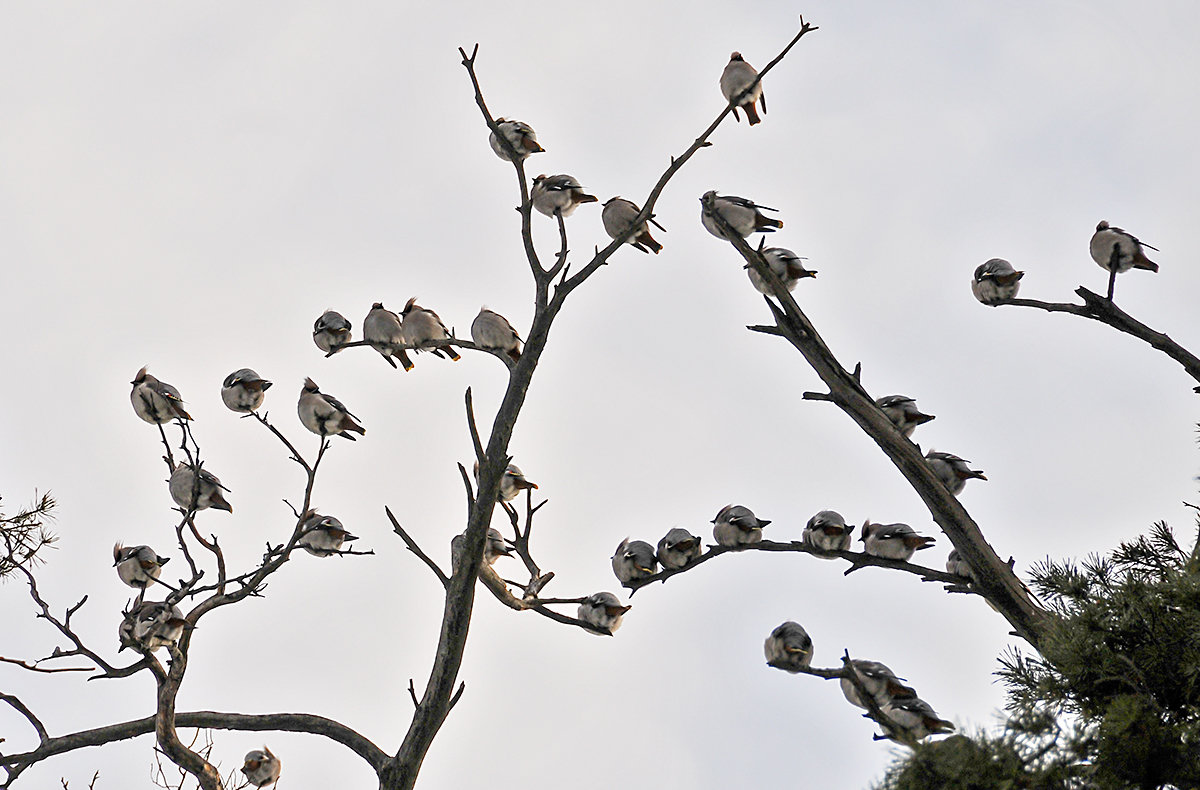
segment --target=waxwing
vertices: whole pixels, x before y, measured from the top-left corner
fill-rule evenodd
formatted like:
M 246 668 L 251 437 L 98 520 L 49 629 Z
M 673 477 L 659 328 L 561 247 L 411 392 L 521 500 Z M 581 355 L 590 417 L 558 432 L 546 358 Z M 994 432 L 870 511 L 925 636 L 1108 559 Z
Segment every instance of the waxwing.
M 1097 226 L 1089 246 L 1091 256 L 1098 265 L 1107 270 L 1122 273 L 1134 268 L 1157 272 L 1159 268 L 1158 264 L 1149 260 L 1143 249 L 1148 248 L 1155 251 L 1160 251 L 1154 246 L 1144 243 L 1123 229 L 1109 225 L 1108 221 L 1101 221 Z
M 929 703 L 915 696 L 893 698 L 881 706 L 881 710 L 890 721 L 891 725 L 885 722 L 879 722 L 888 738 L 900 742 L 921 740 L 932 734 L 940 734 L 955 731 L 955 726 L 951 722 L 941 719 Z
M 631 541 L 627 538 L 620 543 L 611 559 L 611 565 L 616 576 L 623 585 L 627 585 L 631 581 L 653 575 L 657 570 L 658 563 L 655 553 L 655 548 L 648 543 L 640 540 Z
M 550 175 L 538 175 L 534 180 L 530 195 L 534 208 L 548 217 L 553 217 L 557 211 L 565 218 L 571 215 L 579 205 L 584 203 L 597 202 L 598 198 L 585 192 L 577 180 L 568 174 Z
M 923 414 L 918 408 L 914 399 L 904 395 L 890 395 L 876 399 L 875 404 L 896 426 L 903 436 L 909 438 L 917 427 L 936 418 L 932 415 Z
M 334 517 L 321 515 L 315 510 L 309 510 L 304 514 L 301 526 L 302 535 L 295 543 L 314 556 L 323 557 L 332 556 L 340 552 L 344 543 L 358 539 L 345 529 L 340 520 Z
M 853 526 L 846 524 L 844 518 L 840 513 L 830 510 L 822 510 L 810 518 L 802 534 L 802 539 L 805 544 L 819 550 L 828 552 L 849 550 L 852 540 Z M 835 556 L 827 556 L 815 555 L 822 559 L 835 559 Z
M 114 565 L 122 582 L 131 587 L 143 590 L 159 579 L 163 567 L 170 559 L 161 557 L 150 547 L 145 545 L 125 547 L 120 543 L 114 545 Z
M 538 485 L 526 479 L 520 468 L 510 462 L 501 478 L 498 498 L 499 502 L 509 502 L 516 498 L 524 489 L 538 489 Z M 477 487 L 479 483 L 479 465 L 477 460 L 472 468 Z
M 173 386 L 159 380 L 147 372 L 147 366 L 139 370 L 132 383 L 131 401 L 137 415 L 146 422 L 162 425 L 175 419 L 190 420 L 190 416 L 184 409 L 179 390 Z
M 994 306 L 1014 298 L 1019 290 L 1019 282 L 1025 272 L 1016 270 L 1008 261 L 998 258 L 993 258 L 980 265 L 975 269 L 971 287 L 975 298 L 984 305 Z
M 790 250 L 780 247 L 770 247 L 762 250 L 762 254 L 769 267 L 780 279 L 788 291 L 792 291 L 800 280 L 806 277 L 816 278 L 818 271 L 806 269 L 801 262 L 803 259 Z M 760 293 L 767 295 L 772 293 L 770 286 L 764 278 L 751 266 L 747 263 L 746 268 L 753 287 Z
M 241 772 L 245 775 L 248 782 L 257 787 L 264 787 L 276 782 L 279 778 L 281 770 L 281 761 L 264 745 L 263 749 L 250 751 L 245 756 Z
M 317 347 L 328 354 L 334 353 L 344 345 L 352 341 L 352 325 L 342 314 L 332 310 L 327 310 L 314 322 L 313 339 Z
M 617 596 L 609 592 L 597 592 L 587 598 L 579 605 L 577 613 L 578 619 L 599 630 L 611 634 L 620 628 L 624 614 L 633 607 L 629 605 L 622 606 Z
M 701 215 L 702 224 L 710 233 L 722 239 L 728 238 L 726 234 L 718 225 L 712 215 L 718 215 L 728 223 L 733 232 L 744 238 L 756 232 L 770 232 L 783 227 L 783 221 L 767 217 L 761 213 L 760 209 L 774 211 L 778 209 L 761 206 L 748 199 L 735 196 L 721 196 L 711 189 L 700 198 L 702 206 Z
M 890 668 L 879 662 L 853 658 L 851 665 L 867 694 L 874 698 L 877 705 L 882 706 L 894 698 L 915 697 L 916 693 L 914 689 L 902 683 L 903 678 L 898 678 Z M 852 681 L 849 677 L 841 677 L 839 683 L 843 694 L 849 703 L 860 708 L 867 709 Z
M 733 113 L 736 120 L 741 121 L 736 109 L 741 108 L 746 114 L 750 125 L 755 125 L 761 121 L 755 106 L 756 101 L 761 103 L 762 113 L 766 113 L 765 96 L 762 90 L 761 82 L 754 83 L 758 76 L 757 70 L 745 61 L 739 51 L 731 52 L 731 57 L 720 78 L 720 89 L 725 99 L 734 106 Z M 753 89 L 746 92 L 753 83 Z
M 910 560 L 917 550 L 928 548 L 935 542 L 934 538 L 917 534 L 909 525 L 901 523 L 891 524 L 877 524 L 865 520 L 861 529 L 861 540 L 865 545 L 866 554 L 883 558 L 904 561 Z
M 174 646 L 183 633 L 187 623 L 178 607 L 164 602 L 146 602 L 140 603 L 127 613 L 120 629 L 122 648 L 131 647 L 152 651 L 167 646 Z
M 614 197 L 603 204 L 602 221 L 606 233 L 615 240 L 628 230 L 641 209 L 634 202 L 618 197 Z M 652 238 L 645 222 L 639 224 L 625 242 L 645 253 L 652 252 L 656 255 L 663 249 L 662 245 Z M 665 232 L 664 228 L 651 215 L 647 221 Z
M 968 578 L 974 580 L 975 576 L 973 571 L 968 563 L 961 556 L 957 549 L 952 549 L 949 553 L 946 562 L 946 570 L 948 573 Z
M 221 396 L 224 403 L 231 410 L 241 413 L 250 413 L 262 406 L 265 391 L 272 386 L 272 382 L 263 379 L 254 370 L 246 368 L 237 370 L 226 377 L 222 385 Z
M 740 505 L 727 505 L 721 509 L 712 521 L 714 525 L 713 535 L 716 542 L 723 546 L 738 546 L 760 542 L 762 538 L 762 527 L 772 523 L 768 520 L 758 519 L 750 509 Z
M 403 348 L 405 342 L 400 317 L 395 313 L 386 309 L 381 302 L 375 302 L 363 322 L 363 338 L 395 369 L 396 364 L 393 358 L 399 359 L 406 372 L 415 367 Z
M 521 340 L 509 321 L 499 314 L 483 306 L 471 325 L 471 336 L 474 343 L 481 348 L 506 354 L 514 362 L 519 361 Z
M 523 160 L 533 153 L 544 152 L 544 148 L 538 144 L 534 130 L 526 123 L 515 120 L 507 120 L 501 117 L 494 119 L 501 133 L 516 152 L 518 160 Z M 512 157 L 505 149 L 495 132 L 489 134 L 489 142 L 492 149 L 499 158 L 511 161 Z
M 233 513 L 232 505 L 224 498 L 223 491 L 229 491 L 216 476 L 204 468 L 200 468 L 198 476 L 194 467 L 187 463 L 181 463 L 174 468 L 168 482 L 170 495 L 177 505 L 187 511 L 196 511 L 213 508 Z
M 766 639 L 764 645 L 764 651 L 768 666 L 787 671 L 794 674 L 811 664 L 813 653 L 813 642 L 803 627 L 794 621 L 787 621 L 776 627 Z
M 416 296 L 408 300 L 403 311 L 402 331 L 406 344 L 418 350 L 422 344 L 450 339 L 451 335 L 437 313 L 416 304 Z M 442 356 L 442 350 L 454 361 L 458 361 L 461 357 L 451 345 L 445 345 L 432 349 L 435 355 Z
M 664 569 L 675 570 L 682 568 L 700 556 L 702 552 L 701 538 L 682 528 L 673 528 L 658 542 L 656 557 Z
M 925 459 L 936 475 L 946 487 L 950 493 L 957 496 L 964 488 L 967 480 L 974 478 L 987 481 L 987 478 L 982 471 L 970 469 L 969 462 L 951 453 L 941 452 L 930 450 L 925 454 Z
M 354 432 L 365 436 L 365 429 L 357 423 L 357 418 L 335 397 L 320 392 L 317 384 L 310 378 L 306 378 L 298 402 L 297 411 L 302 424 L 310 431 L 322 436 L 337 435 L 355 441 L 349 432 Z

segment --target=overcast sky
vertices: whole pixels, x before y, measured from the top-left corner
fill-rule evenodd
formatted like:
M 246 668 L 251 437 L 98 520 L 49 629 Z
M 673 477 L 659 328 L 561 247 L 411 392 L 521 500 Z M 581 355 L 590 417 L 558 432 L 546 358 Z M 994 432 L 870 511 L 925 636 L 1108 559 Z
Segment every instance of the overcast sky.
M 618 589 L 608 558 L 624 536 L 655 541 L 675 525 L 708 537 L 718 508 L 736 501 L 773 520 L 766 537 L 791 541 L 818 509 L 935 530 L 919 499 L 869 440 L 833 406 L 799 398 L 820 381 L 785 342 L 743 329 L 770 318 L 733 251 L 701 229 L 697 197 L 710 188 L 778 208 L 786 227 L 768 240 L 807 256 L 819 279 L 801 283 L 796 298 L 847 368 L 860 361 L 871 394 L 908 393 L 937 418 L 913 438 L 969 459 L 989 475 L 960 496 L 997 551 L 1023 571 L 1038 560 L 1104 551 L 1164 518 L 1190 538 L 1197 464 L 1195 384 L 1171 360 L 1104 326 L 1072 317 L 975 303 L 967 286 L 975 265 L 999 255 L 1026 272 L 1021 295 L 1066 302 L 1079 284 L 1101 292 L 1107 279 L 1086 252 L 1095 223 L 1104 218 L 1160 248 L 1161 272 L 1121 275 L 1117 303 L 1197 351 L 1195 227 L 1200 5 L 1184 2 L 785 2 L 659 4 L 613 0 L 589 4 L 226 2 L 9 3 L 0 32 L 0 278 L 10 339 L 0 352 L 7 385 L 0 389 L 0 490 L 7 513 L 47 488 L 59 498 L 58 546 L 39 578 L 58 611 L 88 594 L 77 628 L 109 657 L 128 592 L 111 568 L 112 543 L 150 543 L 182 570 L 157 430 L 133 415 L 128 384 L 142 364 L 183 391 L 208 467 L 227 484 L 236 513 L 202 512 L 201 528 L 218 534 L 232 568 L 245 569 L 290 532 L 303 478 L 274 437 L 221 405 L 221 379 L 247 365 L 274 382 L 265 410 L 306 454 L 318 446 L 294 415 L 305 375 L 347 403 L 369 431 L 357 444 L 334 440 L 314 500 L 377 554 L 320 560 L 301 553 L 271 580 L 266 596 L 206 617 L 195 637 L 179 710 L 304 711 L 338 718 L 393 752 L 412 714 L 406 684 L 427 678 L 441 613 L 441 586 L 389 531 L 384 505 L 442 562 L 464 519 L 458 463 L 471 461 L 461 397 L 469 385 L 487 426 L 506 380 L 499 361 L 469 352 L 457 365 L 423 355 L 406 375 L 360 347 L 326 360 L 310 341 L 311 321 L 329 307 L 360 323 L 374 300 L 398 310 L 413 295 L 465 335 L 481 303 L 527 327 L 534 293 L 519 241 L 513 170 L 493 155 L 456 48 L 479 43 L 478 73 L 493 113 L 530 122 L 547 151 L 528 160 L 528 173 L 573 173 L 592 194 L 642 201 L 657 177 L 723 107 L 717 81 L 732 49 L 760 68 L 795 34 L 799 12 L 817 26 L 765 80 L 769 109 L 761 126 L 727 122 L 662 195 L 661 256 L 626 248 L 570 299 L 552 333 L 510 449 L 549 502 L 535 526 L 535 556 L 558 576 L 545 593 L 565 597 Z M 893 752 L 831 683 L 766 668 L 761 641 L 784 619 L 801 621 L 815 640 L 817 665 L 835 666 L 842 651 L 888 663 L 959 727 L 991 724 L 1003 700 L 995 656 L 1016 640 L 981 601 L 874 568 L 842 578 L 843 565 L 800 555 L 730 554 L 639 594 L 617 637 L 602 640 L 479 596 L 461 677 L 468 687 L 425 761 L 420 786 L 690 787 L 866 787 Z M 0 690 L 21 693 L 55 735 L 152 713 L 152 677 L 86 683 L 80 675 L 36 675 L 0 665 Z M 284 761 L 283 788 L 375 787 L 372 771 L 341 747 L 314 737 L 217 732 L 215 757 L 227 772 L 265 741 Z M 150 787 L 151 736 L 31 768 L 22 785 L 83 787 L 98 768 L 98 788 Z M 43 657 L 61 642 L 34 617 L 23 583 L 0 589 L 7 657 Z M 568 220 L 574 264 L 607 242 L 593 204 Z M 33 745 L 24 721 L 0 709 L 6 751 Z M 919 560 L 940 568 L 949 546 L 942 536 Z M 556 241 L 552 221 L 533 217 L 547 255 Z

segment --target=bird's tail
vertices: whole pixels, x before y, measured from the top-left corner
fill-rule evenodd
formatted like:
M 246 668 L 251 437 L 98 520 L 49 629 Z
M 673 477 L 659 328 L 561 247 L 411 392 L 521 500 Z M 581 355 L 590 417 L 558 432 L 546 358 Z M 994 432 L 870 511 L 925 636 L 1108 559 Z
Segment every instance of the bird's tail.
M 750 125 L 756 125 L 762 121 L 757 112 L 754 102 L 753 101 L 741 106 L 746 114 Z

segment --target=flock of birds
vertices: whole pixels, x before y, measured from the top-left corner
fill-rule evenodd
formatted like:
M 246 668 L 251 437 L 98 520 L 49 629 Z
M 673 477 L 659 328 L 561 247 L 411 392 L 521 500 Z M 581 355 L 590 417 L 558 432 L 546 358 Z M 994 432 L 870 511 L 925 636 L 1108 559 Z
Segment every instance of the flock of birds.
M 140 592 L 119 625 L 120 647 L 150 652 L 176 644 L 189 624 L 171 600 L 145 601 L 146 590 L 154 583 L 179 591 L 159 578 L 167 559 L 147 545 L 127 546 L 114 546 L 114 565 L 121 581 Z M 910 741 L 955 729 L 883 663 L 857 659 L 850 662 L 859 684 L 843 676 L 840 687 L 850 704 L 869 710 L 858 691 L 861 686 L 887 718 L 880 722 L 887 738 Z M 407 351 L 426 351 L 458 361 L 452 335 L 435 311 L 418 305 L 414 296 L 398 315 L 376 301 L 363 321 L 363 339 L 393 367 L 414 368 Z M 642 540 L 623 539 L 611 559 L 614 575 L 626 587 L 665 570 L 682 570 L 702 555 L 702 539 L 683 528 L 673 528 L 654 545 Z M 708 191 L 700 198 L 702 225 L 720 239 L 781 230 L 783 222 L 762 213 L 775 210 L 745 198 Z M 321 437 L 366 435 L 357 417 L 340 401 L 306 377 L 296 407 L 301 424 Z M 1157 272 L 1158 265 L 1146 257 L 1145 248 L 1157 249 L 1102 220 L 1090 241 L 1090 253 L 1096 263 L 1110 272 L 1110 300 L 1114 276 L 1134 268 Z M 226 488 L 214 473 L 187 462 L 175 465 L 168 482 L 171 499 L 186 513 L 212 508 L 233 513 Z M 191 420 L 178 390 L 141 369 L 132 383 L 131 402 L 139 418 L 154 424 Z M 760 122 L 767 105 L 756 71 L 735 51 L 720 78 L 720 88 L 738 121 L 742 110 L 751 126 Z M 863 521 L 859 537 L 868 555 L 903 561 L 936 542 L 902 523 L 882 524 Z M 537 175 L 530 190 L 533 208 L 551 218 L 571 216 L 581 204 L 597 202 L 572 175 Z M 630 230 L 642 209 L 618 195 L 603 203 L 602 224 L 612 239 L 630 233 L 625 242 L 645 253 L 659 253 L 664 247 L 650 235 L 649 224 L 665 231 L 651 216 Z M 802 626 L 789 620 L 773 630 L 763 646 L 768 665 L 794 673 L 810 667 L 814 643 Z M 835 510 L 821 510 L 808 520 L 801 539 L 819 558 L 834 559 L 851 548 L 854 528 Z M 340 554 L 345 544 L 356 539 L 337 518 L 310 510 L 301 516 L 297 545 L 317 557 Z M 715 544 L 735 549 L 760 542 L 769 520 L 758 518 L 747 506 L 731 504 L 721 508 L 712 522 Z M 1015 299 L 1024 273 L 998 257 L 977 266 L 971 286 L 975 298 L 987 306 Z M 520 361 L 522 339 L 507 319 L 484 306 L 471 324 L 471 338 L 477 348 Z M 257 411 L 272 384 L 250 369 L 239 369 L 223 380 L 220 397 L 230 410 L 246 415 Z M 528 123 L 498 117 L 489 144 L 499 158 L 520 160 L 544 150 Z M 596 592 L 580 602 L 577 618 L 599 633 L 615 633 L 630 608 L 610 592 Z M 930 450 L 925 461 L 951 494 L 960 494 L 968 479 L 988 479 L 957 455 Z M 329 309 L 314 322 L 313 341 L 328 356 L 353 343 L 352 324 L 338 312 Z M 760 250 L 767 265 L 790 292 L 801 279 L 817 276 L 789 248 L 771 247 Z M 921 413 L 912 397 L 890 394 L 875 403 L 905 437 L 934 416 Z M 241 770 L 251 784 L 262 788 L 278 780 L 282 763 L 267 747 L 247 753 Z M 538 488 L 512 463 L 502 476 L 498 500 L 506 504 L 526 490 Z M 513 550 L 498 530 L 489 529 L 483 559 L 489 567 Z M 947 572 L 970 579 L 974 572 L 955 550 L 946 561 Z M 749 265 L 748 276 L 758 292 L 770 295 L 772 286 Z M 452 541 L 452 564 L 459 563 L 464 534 Z

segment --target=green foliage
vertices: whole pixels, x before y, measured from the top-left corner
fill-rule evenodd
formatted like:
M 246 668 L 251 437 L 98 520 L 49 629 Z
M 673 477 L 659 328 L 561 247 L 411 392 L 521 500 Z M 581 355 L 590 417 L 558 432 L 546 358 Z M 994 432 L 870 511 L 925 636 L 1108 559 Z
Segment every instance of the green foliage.
M 879 787 L 883 790 L 1006 788 L 1129 790 L 1200 787 L 1200 567 L 1195 549 L 1183 550 L 1166 524 L 1158 522 L 1148 534 L 1121 545 L 1107 557 L 1091 556 L 1077 563 L 1046 560 L 1033 569 L 1032 585 L 1055 618 L 1034 656 L 1013 651 L 1002 656 L 1000 672 L 1009 692 L 1009 717 L 1000 735 L 979 733 L 923 744 L 891 768 Z
M 49 494 L 43 494 L 31 506 L 20 510 L 11 517 L 0 513 L 0 580 L 6 579 L 19 567 L 27 568 L 40 561 L 39 552 L 57 540 L 45 527 L 45 521 L 53 518 L 52 512 L 57 503 Z

